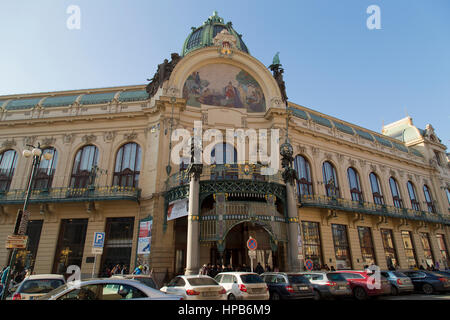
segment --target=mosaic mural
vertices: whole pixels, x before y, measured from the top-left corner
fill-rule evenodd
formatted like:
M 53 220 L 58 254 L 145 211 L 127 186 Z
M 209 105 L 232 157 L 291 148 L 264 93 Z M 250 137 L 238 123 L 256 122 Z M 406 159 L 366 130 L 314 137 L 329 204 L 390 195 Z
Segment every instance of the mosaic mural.
M 220 106 L 234 108 L 246 108 L 248 112 L 264 112 L 266 108 L 264 95 L 262 89 L 253 77 L 246 72 L 234 66 L 223 64 L 212 64 L 203 67 L 191 74 L 187 79 L 184 85 L 183 92 L 183 96 L 187 101 L 187 105 L 199 107 L 202 105 Z

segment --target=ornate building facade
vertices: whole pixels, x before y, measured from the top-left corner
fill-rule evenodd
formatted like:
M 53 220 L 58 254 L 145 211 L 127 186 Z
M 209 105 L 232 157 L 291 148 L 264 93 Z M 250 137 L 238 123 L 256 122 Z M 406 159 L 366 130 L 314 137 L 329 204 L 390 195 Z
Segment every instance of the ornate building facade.
M 184 43 L 181 55 L 174 54 L 162 63 L 148 85 L 0 96 L 0 240 L 4 241 L 13 231 L 17 212 L 22 206 L 32 163 L 21 155 L 24 149 L 39 142 L 44 151 L 53 155 L 52 160 L 42 161 L 34 179 L 29 209 L 31 216 L 27 231 L 28 249 L 19 251 L 19 265 L 30 267 L 37 273 L 65 272 L 69 265 L 79 265 L 84 276 L 103 273 L 106 268 L 119 264 L 133 268 L 138 264 L 148 264 L 159 280 L 177 273 L 195 273 L 203 263 L 249 265 L 246 242 L 250 236 L 258 240 L 257 261 L 282 270 L 300 270 L 306 260 L 311 260 L 316 267 L 327 264 L 338 269 L 360 269 L 374 263 L 385 269 L 392 266 L 404 269 L 422 265 L 448 267 L 450 242 L 450 170 L 446 149 L 429 124 L 424 131 L 414 126 L 410 117 L 383 127 L 381 134 L 287 101 L 279 61 L 274 60 L 270 70 L 250 54 L 240 35 L 216 13 L 200 27 L 194 28 Z M 213 128 L 225 136 L 228 129 L 241 129 L 246 133 L 280 131 L 280 142 L 286 135 L 293 153 L 292 159 L 274 149 L 281 169 L 268 176 L 261 173 L 268 166 L 263 160 L 254 163 L 237 159 L 251 159 L 255 152 L 250 146 L 248 137 L 237 136 L 202 152 L 210 161 L 196 168 L 185 155 L 180 164 L 172 162 L 178 141 L 174 133 L 184 130 L 193 136 L 195 124 L 200 122 L 203 132 Z M 95 266 L 92 248 L 94 232 L 106 232 L 105 247 Z M 8 252 L 3 245 L 0 249 L 0 265 L 7 265 Z M 294 181 L 287 174 L 292 167 L 295 171 Z

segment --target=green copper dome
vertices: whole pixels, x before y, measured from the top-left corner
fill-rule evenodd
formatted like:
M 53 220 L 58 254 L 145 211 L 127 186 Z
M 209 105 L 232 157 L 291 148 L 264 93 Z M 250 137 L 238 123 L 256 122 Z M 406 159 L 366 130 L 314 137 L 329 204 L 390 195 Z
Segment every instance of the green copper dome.
M 219 17 L 217 11 L 214 11 L 213 15 L 208 18 L 203 24 L 203 25 L 197 28 L 191 27 L 192 31 L 187 38 L 184 43 L 181 55 L 184 56 L 190 52 L 201 48 L 209 46 L 213 46 L 214 41 L 213 40 L 216 36 L 220 32 L 225 29 L 232 35 L 236 38 L 236 47 L 240 50 L 249 53 L 248 48 L 242 40 L 242 35 L 238 34 L 233 28 L 231 22 L 227 22 L 225 25 L 223 18 Z

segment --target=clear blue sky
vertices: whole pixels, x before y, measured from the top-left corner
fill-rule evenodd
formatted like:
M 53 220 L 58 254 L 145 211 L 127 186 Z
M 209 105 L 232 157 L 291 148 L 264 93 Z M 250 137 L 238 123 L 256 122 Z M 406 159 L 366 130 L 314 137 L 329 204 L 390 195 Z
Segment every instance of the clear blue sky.
M 226 21 L 232 21 L 235 29 L 242 34 L 251 54 L 267 66 L 271 64 L 274 54 L 278 51 L 284 68 L 288 96 L 291 101 L 380 133 L 383 120 L 385 124 L 404 118 L 407 111 L 417 127 L 424 128 L 427 123 L 431 123 L 444 144 L 450 144 L 450 0 L 340 0 L 265 1 L 261 0 L 196 1 L 80 0 L 1 0 L 0 5 L 0 94 L 27 93 L 138 84 L 143 84 L 154 74 L 157 65 L 172 52 L 180 52 L 191 26 L 200 26 L 216 9 Z M 369 30 L 366 25 L 368 5 L 378 5 L 381 10 L 381 30 Z M 69 16 L 66 12 L 69 5 L 78 5 L 81 10 L 81 30 L 70 30 L 65 26 Z

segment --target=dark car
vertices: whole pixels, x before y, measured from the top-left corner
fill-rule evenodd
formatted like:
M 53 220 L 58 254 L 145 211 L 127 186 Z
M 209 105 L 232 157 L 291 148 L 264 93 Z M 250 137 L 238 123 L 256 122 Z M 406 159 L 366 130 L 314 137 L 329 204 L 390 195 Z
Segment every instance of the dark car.
M 419 270 L 415 271 L 415 270 L 402 271 L 410 278 L 413 283 L 415 291 L 422 292 L 426 294 L 432 294 L 438 292 L 450 292 L 450 281 L 449 277 L 437 271 L 431 271 Z
M 310 299 L 314 298 L 314 291 L 312 286 L 309 280 L 301 274 L 295 273 L 271 272 L 267 272 L 260 275 L 266 283 L 268 287 L 270 295 L 270 299 L 274 300 L 287 299 Z
M 388 270 L 389 271 L 381 271 L 381 275 L 387 278 L 387 279 L 390 283 L 391 287 L 391 295 L 397 295 L 403 293 L 411 293 L 414 291 L 414 287 L 411 280 L 408 276 L 401 272 Z
M 352 293 L 350 286 L 345 277 L 338 273 L 328 272 L 330 273 L 319 271 L 314 272 L 301 273 L 310 280 L 315 292 L 315 300 L 334 298 L 350 297 Z

